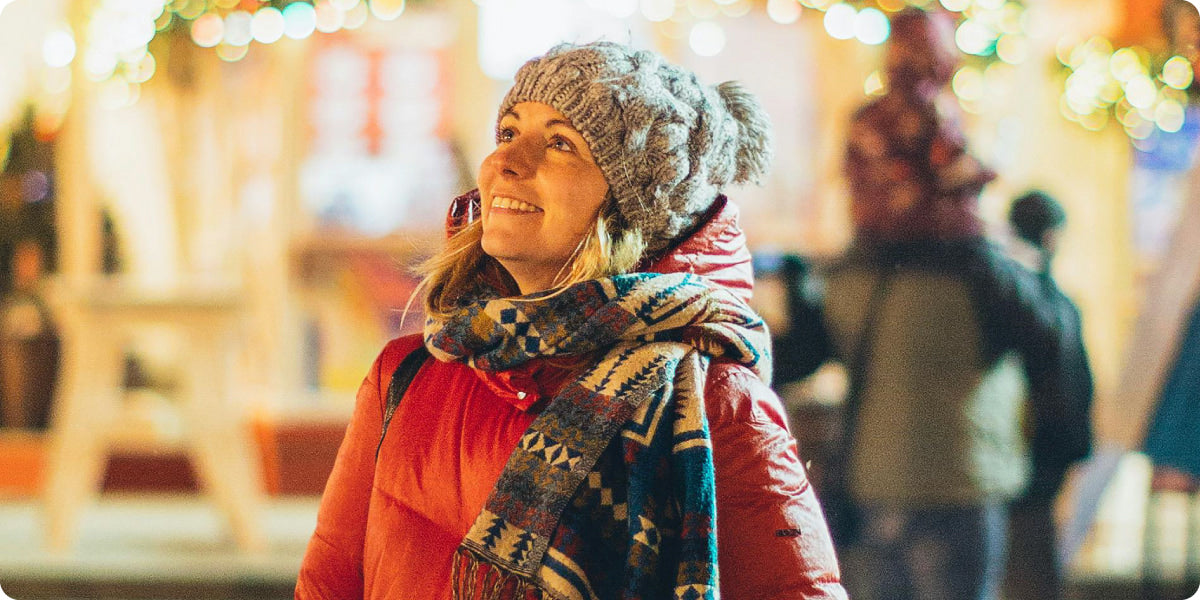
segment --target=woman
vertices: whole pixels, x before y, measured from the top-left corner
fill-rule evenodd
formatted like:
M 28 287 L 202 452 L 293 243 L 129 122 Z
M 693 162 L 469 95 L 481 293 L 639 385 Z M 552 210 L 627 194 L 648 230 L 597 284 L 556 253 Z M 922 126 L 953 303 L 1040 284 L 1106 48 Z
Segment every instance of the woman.
M 500 108 L 495 150 L 481 165 L 477 190 L 482 219 L 457 229 L 427 273 L 425 347 L 435 356 L 417 373 L 378 448 L 385 383 L 400 359 L 423 343 L 415 335 L 390 342 L 368 375 L 327 489 L 295 592 L 297 598 L 718 598 L 769 598 L 844 598 L 832 546 L 778 401 L 761 377 L 770 370 L 765 328 L 744 303 L 751 290 L 749 255 L 733 207 L 720 193 L 721 187 L 760 178 L 769 162 L 768 124 L 758 103 L 733 82 L 711 89 L 655 54 L 608 43 L 558 47 L 523 66 Z

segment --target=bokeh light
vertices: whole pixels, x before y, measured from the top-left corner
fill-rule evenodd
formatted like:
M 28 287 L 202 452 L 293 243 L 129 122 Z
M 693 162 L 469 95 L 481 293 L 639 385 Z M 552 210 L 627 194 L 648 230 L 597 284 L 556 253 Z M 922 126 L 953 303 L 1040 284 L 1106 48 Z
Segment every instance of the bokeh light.
M 341 29 L 345 22 L 345 12 L 328 0 L 319 0 L 314 4 L 315 14 L 315 22 L 316 30 L 325 33 L 332 33 Z
M 1157 98 L 1157 90 L 1152 80 L 1146 75 L 1140 74 L 1131 78 L 1124 86 L 1126 98 L 1131 105 L 1137 108 L 1149 108 L 1154 105 Z
M 235 62 L 240 60 L 246 56 L 248 51 L 248 46 L 235 46 L 223 43 L 216 47 L 217 56 L 222 60 L 228 62 Z
M 1129 48 L 1122 48 L 1113 54 L 1109 62 L 1110 67 L 1110 71 L 1115 79 L 1120 82 L 1127 82 L 1134 77 L 1145 73 L 1146 69 L 1142 63 L 1140 58 L 1136 52 Z
M 387 21 L 395 20 L 403 13 L 406 7 L 406 0 L 368 0 L 371 13 L 376 17 L 382 20 Z M 288 8 L 296 5 L 291 4 Z
M 795 0 L 768 0 L 766 8 L 768 16 L 777 23 L 782 24 L 790 24 L 794 23 L 800 18 L 802 9 L 799 3 Z
M 855 36 L 855 24 L 857 12 L 850 4 L 839 3 L 830 7 L 826 12 L 823 21 L 824 26 L 828 34 L 836 39 L 848 40 Z
M 984 81 L 983 74 L 977 69 L 971 66 L 967 66 L 960 69 L 953 78 L 952 83 L 952 88 L 955 94 L 962 100 L 969 102 L 976 102 L 981 100 L 984 95 Z
M 689 45 L 694 53 L 700 56 L 715 56 L 723 50 L 726 43 L 725 31 L 714 21 L 702 21 L 693 26 L 689 35 Z
M 962 12 L 971 6 L 971 0 L 941 0 L 941 3 L 944 8 L 953 12 Z
M 879 0 L 877 3 L 880 9 L 890 12 L 897 12 L 905 8 L 909 4 L 904 0 Z
M 886 91 L 882 76 L 879 70 L 876 70 L 869 74 L 864 83 L 864 93 L 869 96 L 880 95 Z
M 976 19 L 967 19 L 961 23 L 956 31 L 955 38 L 956 43 L 963 52 L 975 55 L 985 55 L 990 54 L 993 44 L 996 40 L 996 33 L 987 26 Z
M 284 19 L 284 35 L 289 38 L 299 40 L 304 39 L 311 36 L 316 27 L 316 16 L 314 7 L 310 4 L 303 2 L 294 2 L 285 7 L 282 12 Z M 371 4 L 373 12 L 375 6 L 379 2 L 373 1 Z M 399 9 L 403 11 L 403 4 L 401 0 Z M 379 18 L 388 19 L 382 16 Z M 379 16 L 378 12 L 374 13 Z
M 125 76 L 129 81 L 137 83 L 143 83 L 147 81 L 154 75 L 157 65 L 155 58 L 151 53 L 147 52 L 142 58 L 135 63 L 127 64 L 125 71 Z
M 367 6 L 364 2 L 359 2 L 350 9 L 346 11 L 344 21 L 343 28 L 351 30 L 357 29 L 366 23 L 369 17 L 369 10 Z
M 49 67 L 65 67 L 73 61 L 76 53 L 76 46 L 74 38 L 67 29 L 56 29 L 48 34 L 43 43 L 43 60 Z
M 283 36 L 285 23 L 283 15 L 278 9 L 271 7 L 265 7 L 255 12 L 251 26 L 253 38 L 260 43 L 267 44 L 276 42 Z
M 211 13 L 202 16 L 193 21 L 191 27 L 191 36 L 194 43 L 201 47 L 207 48 L 216 46 L 222 40 L 224 33 L 224 22 L 218 14 Z
M 860 42 L 870 45 L 878 45 L 886 41 L 890 34 L 890 24 L 885 14 L 876 8 L 865 8 L 857 13 L 854 24 L 855 36 Z
M 239 10 L 232 12 L 225 17 L 224 24 L 224 33 L 222 41 L 226 44 L 237 46 L 243 46 L 247 45 L 254 39 L 252 31 L 253 16 L 249 12 Z M 292 4 L 293 7 L 302 4 L 300 3 Z
M 1155 109 L 1154 120 L 1159 129 L 1169 133 L 1178 132 L 1183 126 L 1185 119 L 1185 113 L 1183 105 L 1173 100 L 1167 100 L 1158 103 Z
M 362 2 L 362 0 L 330 0 L 330 3 L 344 12 L 348 12 L 359 6 Z
M 643 16 L 648 20 L 652 22 L 660 22 L 665 21 L 671 18 L 675 11 L 675 4 L 674 0 L 640 0 L 640 9 Z
M 996 44 L 996 53 L 999 58 L 1006 63 L 1013 65 L 1023 64 L 1028 58 L 1029 52 L 1029 47 L 1027 39 L 1023 35 L 1005 34 L 1000 37 Z
M 1194 79 L 1193 69 L 1191 63 L 1185 58 L 1181 56 L 1174 56 L 1167 61 L 1164 65 L 1161 78 L 1163 82 L 1172 88 L 1180 90 L 1187 89 L 1192 83 Z

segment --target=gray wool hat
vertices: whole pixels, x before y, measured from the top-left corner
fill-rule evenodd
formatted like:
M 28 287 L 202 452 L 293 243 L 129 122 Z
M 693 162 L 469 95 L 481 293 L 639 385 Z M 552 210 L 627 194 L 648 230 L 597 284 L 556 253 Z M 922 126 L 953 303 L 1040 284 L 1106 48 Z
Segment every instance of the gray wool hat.
M 733 80 L 710 87 L 701 84 L 694 73 L 667 62 L 661 55 L 610 42 L 596 42 L 582 45 L 562 44 L 524 64 L 515 76 L 515 83 L 500 104 L 500 117 L 518 103 L 531 101 L 547 104 L 566 116 L 587 142 L 627 225 L 640 230 L 646 239 L 648 256 L 656 256 L 696 226 L 726 186 L 732 183 L 760 182 L 771 160 L 769 119 L 755 98 Z

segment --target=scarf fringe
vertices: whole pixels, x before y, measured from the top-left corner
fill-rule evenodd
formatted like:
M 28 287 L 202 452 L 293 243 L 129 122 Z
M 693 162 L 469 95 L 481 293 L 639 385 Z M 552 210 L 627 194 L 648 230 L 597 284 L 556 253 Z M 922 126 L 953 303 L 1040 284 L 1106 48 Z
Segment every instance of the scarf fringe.
M 502 569 L 493 564 L 485 562 L 465 548 L 458 548 L 452 563 L 452 576 L 453 600 L 542 600 L 544 597 L 541 589 L 527 579 Z

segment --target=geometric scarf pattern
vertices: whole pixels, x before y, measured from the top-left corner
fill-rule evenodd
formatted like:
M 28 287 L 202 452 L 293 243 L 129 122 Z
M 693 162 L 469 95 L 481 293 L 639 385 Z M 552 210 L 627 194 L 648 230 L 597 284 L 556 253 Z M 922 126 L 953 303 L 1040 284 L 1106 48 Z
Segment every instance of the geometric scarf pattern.
M 482 299 L 465 306 L 448 319 L 426 321 L 426 346 L 441 360 L 459 360 L 482 370 L 507 370 L 534 358 L 596 352 L 601 358 L 566 386 L 541 411 L 518 442 L 483 509 L 454 557 L 453 595 L 458 600 L 559 599 L 717 599 L 716 513 L 711 440 L 704 408 L 704 386 L 710 358 L 738 361 L 764 376 L 771 371 L 766 328 L 758 316 L 731 293 L 690 274 L 629 274 L 582 282 L 548 295 Z

